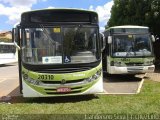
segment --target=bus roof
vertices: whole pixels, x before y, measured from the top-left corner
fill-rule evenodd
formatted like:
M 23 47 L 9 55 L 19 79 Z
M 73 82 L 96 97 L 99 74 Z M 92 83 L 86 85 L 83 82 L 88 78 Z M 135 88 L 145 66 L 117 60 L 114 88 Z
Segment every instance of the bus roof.
M 113 34 L 128 33 L 148 33 L 149 31 L 149 27 L 145 26 L 141 26 L 131 25 L 123 25 L 121 26 L 117 26 L 111 27 L 105 30 L 104 33 L 104 34 L 109 32 Z
M 61 12 L 71 11 L 84 12 L 97 14 L 98 15 L 95 11 L 88 10 L 84 9 L 80 9 L 70 8 L 55 8 L 51 9 L 41 9 L 29 11 L 23 12 L 22 15 L 28 13 L 32 13 L 40 11 L 44 12 L 42 11 L 63 11 Z
M 121 26 L 116 26 L 108 28 L 109 29 L 122 28 L 144 28 L 148 29 L 148 27 L 146 26 L 142 26 L 130 25 L 123 25 Z
M 96 12 L 87 10 L 79 9 L 69 9 L 65 8 L 61 9 L 60 8 L 58 9 L 43 9 L 31 11 L 25 12 L 21 14 L 21 20 L 20 24 L 24 26 L 27 25 L 32 25 L 32 26 L 36 24 L 49 24 L 66 23 L 80 23 L 82 22 L 87 24 L 89 23 L 94 24 L 98 24 L 98 14 Z

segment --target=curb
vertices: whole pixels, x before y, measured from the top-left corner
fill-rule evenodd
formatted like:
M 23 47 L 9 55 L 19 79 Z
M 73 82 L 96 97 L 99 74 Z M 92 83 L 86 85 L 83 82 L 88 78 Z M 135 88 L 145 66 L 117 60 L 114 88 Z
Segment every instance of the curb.
M 136 93 L 137 94 L 139 94 L 143 85 L 145 76 L 148 74 L 146 72 L 142 79 L 142 81 L 141 81 Z

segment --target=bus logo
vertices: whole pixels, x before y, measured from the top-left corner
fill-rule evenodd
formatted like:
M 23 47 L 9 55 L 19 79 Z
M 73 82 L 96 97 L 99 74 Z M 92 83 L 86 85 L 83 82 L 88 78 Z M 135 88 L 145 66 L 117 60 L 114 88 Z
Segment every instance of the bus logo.
M 50 60 L 47 58 L 46 57 L 45 62 L 48 62 Z
M 65 84 L 66 82 L 66 80 L 64 79 L 62 79 L 61 84 Z

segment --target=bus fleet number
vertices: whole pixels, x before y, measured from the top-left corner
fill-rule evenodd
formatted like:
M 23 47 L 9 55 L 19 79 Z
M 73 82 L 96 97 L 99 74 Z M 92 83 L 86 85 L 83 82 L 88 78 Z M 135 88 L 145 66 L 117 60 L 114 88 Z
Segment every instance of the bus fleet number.
M 52 75 L 38 75 L 38 79 L 41 80 L 53 80 L 54 78 L 54 76 Z

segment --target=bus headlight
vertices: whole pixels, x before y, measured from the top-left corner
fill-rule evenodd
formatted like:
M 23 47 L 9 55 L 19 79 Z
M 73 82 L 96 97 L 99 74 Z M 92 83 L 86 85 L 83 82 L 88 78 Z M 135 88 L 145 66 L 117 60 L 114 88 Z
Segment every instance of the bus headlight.
M 122 66 L 122 63 L 117 61 L 114 61 L 114 66 Z
M 28 79 L 28 74 L 23 74 L 23 78 L 26 79 Z
M 95 74 L 85 80 L 88 82 L 91 82 L 95 80 L 101 76 L 102 69 L 99 69 Z
M 111 61 L 110 64 L 112 66 L 114 66 L 114 61 Z
M 149 65 L 153 65 L 153 61 L 147 61 L 146 64 Z

